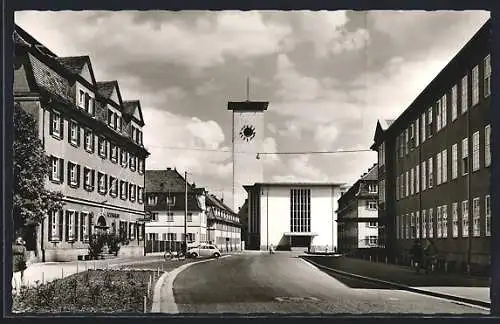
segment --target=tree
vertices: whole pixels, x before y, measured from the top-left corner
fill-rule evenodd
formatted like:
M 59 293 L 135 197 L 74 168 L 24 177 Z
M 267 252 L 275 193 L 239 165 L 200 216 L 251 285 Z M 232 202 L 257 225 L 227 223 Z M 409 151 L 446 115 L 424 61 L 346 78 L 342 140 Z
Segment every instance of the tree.
M 59 192 L 54 192 L 50 191 L 45 188 L 45 181 L 50 171 L 50 158 L 46 155 L 39 137 L 38 139 L 37 123 L 33 116 L 24 110 L 16 103 L 14 111 L 14 135 L 13 154 L 14 174 L 13 219 L 15 233 L 19 233 L 27 226 L 35 226 L 36 253 L 39 258 L 41 255 L 41 227 L 40 227 L 48 213 L 59 210 L 63 207 L 62 194 Z

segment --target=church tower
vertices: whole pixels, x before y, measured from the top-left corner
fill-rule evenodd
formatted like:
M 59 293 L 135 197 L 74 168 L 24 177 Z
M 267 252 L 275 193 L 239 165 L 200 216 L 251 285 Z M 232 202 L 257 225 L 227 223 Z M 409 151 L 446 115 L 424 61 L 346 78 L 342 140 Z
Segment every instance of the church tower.
M 233 182 L 233 209 L 236 213 L 239 207 L 243 205 L 246 195 L 243 185 L 252 185 L 257 182 L 263 182 L 263 162 L 256 158 L 257 154 L 263 151 L 263 146 L 265 126 L 264 121 L 264 112 L 268 109 L 269 102 L 261 101 L 252 101 L 248 100 L 248 80 L 247 82 L 247 100 L 239 102 L 228 102 L 228 110 L 231 110 L 233 115 L 232 122 Z

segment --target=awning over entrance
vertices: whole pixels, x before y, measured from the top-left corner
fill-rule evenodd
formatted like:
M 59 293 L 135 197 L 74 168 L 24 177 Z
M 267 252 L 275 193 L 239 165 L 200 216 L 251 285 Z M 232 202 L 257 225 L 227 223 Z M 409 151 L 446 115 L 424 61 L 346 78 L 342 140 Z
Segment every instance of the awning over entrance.
M 309 232 L 286 232 L 282 234 L 285 236 L 307 236 L 311 237 L 318 236 L 318 234 L 317 233 Z

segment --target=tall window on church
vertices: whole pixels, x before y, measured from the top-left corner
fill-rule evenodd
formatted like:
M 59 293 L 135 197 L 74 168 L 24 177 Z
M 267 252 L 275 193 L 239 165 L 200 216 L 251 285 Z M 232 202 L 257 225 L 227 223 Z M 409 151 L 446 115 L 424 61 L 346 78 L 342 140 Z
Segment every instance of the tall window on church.
M 311 194 L 310 189 L 290 189 L 290 204 L 291 208 L 290 213 L 290 232 L 310 232 L 311 228 Z

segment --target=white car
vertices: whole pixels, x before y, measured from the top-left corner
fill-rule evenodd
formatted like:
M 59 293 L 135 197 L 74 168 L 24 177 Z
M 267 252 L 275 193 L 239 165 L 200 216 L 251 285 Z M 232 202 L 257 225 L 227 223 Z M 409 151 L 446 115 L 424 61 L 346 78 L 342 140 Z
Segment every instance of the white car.
M 217 258 L 221 256 L 221 252 L 220 251 L 215 245 L 211 244 L 200 244 L 199 246 L 195 247 L 192 248 L 187 251 L 187 255 L 190 257 L 194 258 L 201 257 L 213 257 Z

